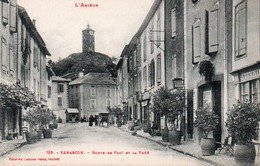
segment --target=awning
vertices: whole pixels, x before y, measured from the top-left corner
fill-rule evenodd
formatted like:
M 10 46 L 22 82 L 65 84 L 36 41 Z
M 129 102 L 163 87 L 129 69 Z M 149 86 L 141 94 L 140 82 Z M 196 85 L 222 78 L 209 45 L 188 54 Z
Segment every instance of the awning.
M 67 108 L 65 112 L 66 113 L 79 113 L 78 109 L 76 108 Z

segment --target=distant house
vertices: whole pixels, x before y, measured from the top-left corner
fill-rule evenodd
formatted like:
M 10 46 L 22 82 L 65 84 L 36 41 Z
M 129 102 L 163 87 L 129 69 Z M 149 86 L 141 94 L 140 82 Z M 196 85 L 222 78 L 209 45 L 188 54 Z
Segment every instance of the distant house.
M 55 115 L 56 113 L 57 117 L 61 117 L 63 122 L 65 122 L 66 118 L 65 110 L 68 108 L 68 102 L 69 104 L 68 97 L 68 93 L 69 95 L 68 88 L 69 82 L 71 81 L 70 79 L 60 78 L 62 77 L 53 76 L 52 79 L 52 91 L 51 95 L 52 101 L 52 109 Z
M 69 83 L 69 107 L 72 108 L 78 108 L 78 109 L 80 113 L 80 118 L 87 117 L 87 118 L 91 115 L 95 115 L 99 113 L 106 112 L 108 107 L 112 107 L 111 108 L 115 106 L 116 90 L 116 84 L 112 78 L 109 73 L 89 73 L 85 75 L 82 74 L 84 73 L 80 73 L 79 78 Z

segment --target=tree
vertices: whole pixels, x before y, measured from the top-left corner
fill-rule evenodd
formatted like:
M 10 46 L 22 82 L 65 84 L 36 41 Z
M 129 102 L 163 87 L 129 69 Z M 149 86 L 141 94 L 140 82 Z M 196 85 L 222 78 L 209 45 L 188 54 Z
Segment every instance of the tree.
M 179 115 L 181 115 L 185 106 L 185 95 L 184 90 L 178 89 L 176 89 L 173 91 L 172 92 L 166 88 L 162 87 L 156 91 L 153 100 L 154 102 L 153 111 L 159 113 L 163 113 L 165 116 L 165 129 L 168 129 L 167 122 L 167 120 L 171 123 L 173 124 L 173 128 L 175 129 L 178 128 Z

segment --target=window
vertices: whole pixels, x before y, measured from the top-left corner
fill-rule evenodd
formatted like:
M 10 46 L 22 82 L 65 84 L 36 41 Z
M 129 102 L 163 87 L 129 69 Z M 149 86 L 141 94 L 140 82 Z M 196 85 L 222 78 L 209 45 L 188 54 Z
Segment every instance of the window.
M 208 12 L 207 10 L 205 14 L 206 23 L 205 32 L 206 32 L 205 36 L 206 46 L 205 45 L 206 50 L 206 54 L 208 54 L 213 53 L 218 51 L 218 8 L 216 8 Z
M 150 49 L 151 53 L 150 51 L 151 55 L 154 51 L 154 42 L 153 44 L 154 40 L 154 22 L 155 21 L 151 20 L 150 34 L 150 47 L 151 51 Z
M 192 26 L 192 47 L 193 55 L 192 53 L 193 58 L 192 56 L 193 62 L 194 64 L 199 62 L 200 61 L 201 53 L 201 33 L 200 24 L 200 20 L 197 20 Z
M 235 56 L 238 57 L 242 56 L 246 54 L 246 49 L 247 45 L 246 44 L 247 40 L 246 38 L 247 28 L 247 23 L 246 19 L 247 15 L 247 10 L 246 1 L 243 1 L 243 2 L 237 5 L 235 9 Z
M 90 96 L 96 96 L 96 87 L 95 86 L 91 86 L 90 91 Z
M 141 83 L 141 71 L 139 71 L 138 74 L 138 85 L 141 85 L 142 81 Z M 137 90 L 141 91 L 141 86 L 138 86 L 139 89 Z
M 6 41 L 3 37 L 1 40 L 1 48 L 2 62 L 2 72 L 5 74 L 7 74 L 7 70 L 8 60 L 7 50 Z
M 10 71 L 10 75 L 13 76 L 14 72 L 14 54 L 13 47 L 10 46 L 9 49 L 9 61 Z
M 10 32 L 16 32 L 16 18 L 17 20 L 16 15 L 16 0 L 11 0 L 10 3 Z
M 8 3 L 6 2 L 2 2 L 2 22 L 5 27 L 8 23 Z
M 157 82 L 158 84 L 161 83 L 161 54 L 158 54 L 157 57 Z
M 257 80 L 253 80 L 255 81 L 251 81 L 251 101 L 254 103 L 258 103 L 258 86 L 257 82 L 258 84 Z
M 51 86 L 48 86 L 48 98 L 51 98 Z
M 111 106 L 111 102 L 108 98 L 106 101 L 106 107 L 110 107 Z
M 254 103 L 260 103 L 260 79 L 256 79 L 258 80 L 254 80 L 247 82 L 241 83 L 240 86 L 241 100 L 244 101 L 248 101 Z
M 111 91 L 110 86 L 107 86 L 106 93 L 106 97 L 111 97 Z
M 161 42 L 161 18 L 160 7 L 157 13 L 157 34 L 156 32 L 157 36 L 157 45 L 160 46 Z
M 90 99 L 90 108 L 96 108 L 96 99 Z
M 62 106 L 62 98 L 60 97 L 58 97 L 58 105 L 61 106 Z
M 175 8 L 171 10 L 171 29 L 172 37 L 173 39 L 176 35 L 176 9 Z
M 147 67 L 145 66 L 143 70 L 143 82 L 144 90 L 147 90 Z
M 137 54 L 135 49 L 133 53 L 133 58 L 134 68 L 138 67 L 137 66 Z
M 150 76 L 150 85 L 151 87 L 154 86 L 155 82 L 155 64 L 154 60 L 152 60 L 150 66 L 150 70 L 149 68 L 150 73 L 149 78 Z
M 34 47 L 34 67 L 38 67 L 39 55 L 39 49 L 36 47 Z
M 146 37 L 146 33 L 144 30 L 143 44 L 143 53 L 144 63 L 146 61 L 147 57 L 147 44 L 146 39 L 147 41 Z
M 60 83 L 58 83 L 57 86 L 57 92 L 59 93 L 63 93 L 64 91 L 64 85 Z

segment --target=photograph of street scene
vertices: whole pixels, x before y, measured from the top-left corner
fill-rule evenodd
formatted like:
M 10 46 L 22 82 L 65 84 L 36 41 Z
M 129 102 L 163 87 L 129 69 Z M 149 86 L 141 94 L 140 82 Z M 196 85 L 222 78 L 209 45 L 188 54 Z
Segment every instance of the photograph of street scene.
M 0 165 L 37 166 L 206 166 L 260 166 L 260 15 L 260 0 L 105 0 L 0 0 L 0 35 L 1 39 L 0 52 Z

